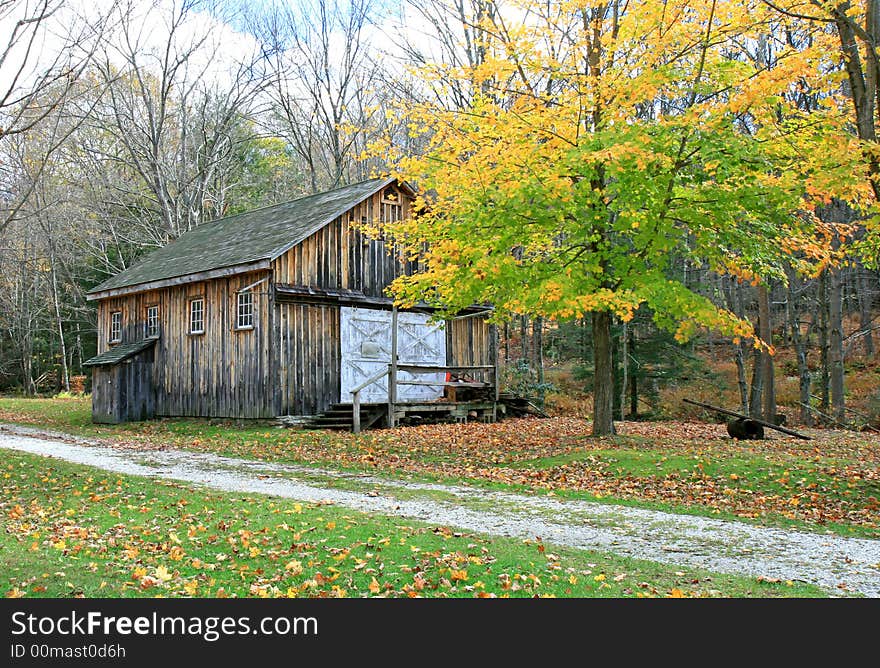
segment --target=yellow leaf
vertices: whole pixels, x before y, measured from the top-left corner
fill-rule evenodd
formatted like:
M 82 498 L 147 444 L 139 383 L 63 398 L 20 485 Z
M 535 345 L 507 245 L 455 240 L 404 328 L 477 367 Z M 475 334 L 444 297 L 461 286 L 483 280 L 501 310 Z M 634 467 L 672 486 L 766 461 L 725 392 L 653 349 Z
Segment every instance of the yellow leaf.
M 165 566 L 158 566 L 155 571 L 157 579 L 162 582 L 166 582 L 173 578 L 171 574 Z
M 685 598 L 685 595 L 683 591 L 677 588 L 673 588 L 670 592 L 669 598 Z
M 374 576 L 368 586 L 369 591 L 373 594 L 378 594 L 380 591 L 380 586 L 378 582 Z
M 303 568 L 301 562 L 297 560 L 292 560 L 286 564 L 285 569 L 290 575 L 295 576 L 299 575 L 303 572 Z

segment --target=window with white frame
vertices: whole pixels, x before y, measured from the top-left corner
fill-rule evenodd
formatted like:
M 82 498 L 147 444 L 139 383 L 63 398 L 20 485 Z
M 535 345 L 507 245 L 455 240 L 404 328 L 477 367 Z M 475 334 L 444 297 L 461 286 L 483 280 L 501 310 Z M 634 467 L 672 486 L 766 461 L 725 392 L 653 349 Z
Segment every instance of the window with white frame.
M 204 334 L 204 324 L 205 302 L 204 297 L 190 300 L 190 323 L 189 334 Z
M 146 311 L 145 332 L 145 337 L 154 337 L 159 335 L 159 309 L 158 305 L 152 305 L 147 307 Z
M 121 311 L 115 311 L 110 314 L 110 320 L 109 343 L 117 343 L 121 341 L 122 313 Z
M 241 292 L 237 293 L 237 320 L 236 329 L 251 329 L 254 325 L 254 307 L 253 292 Z

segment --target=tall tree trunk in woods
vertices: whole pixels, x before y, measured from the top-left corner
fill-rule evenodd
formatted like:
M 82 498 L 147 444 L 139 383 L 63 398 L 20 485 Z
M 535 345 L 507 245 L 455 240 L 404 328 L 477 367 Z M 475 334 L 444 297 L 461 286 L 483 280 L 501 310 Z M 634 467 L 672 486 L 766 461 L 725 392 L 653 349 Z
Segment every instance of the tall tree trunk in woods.
M 594 357 L 593 426 L 592 435 L 597 436 L 613 435 L 615 432 L 613 420 L 614 396 L 614 374 L 611 325 L 613 316 L 607 312 L 594 312 L 592 316 L 592 326 Z
M 787 313 L 789 321 L 788 326 L 792 345 L 796 354 L 799 379 L 799 422 L 806 426 L 812 426 L 813 422 L 810 408 L 811 402 L 811 377 L 807 362 L 807 348 L 805 338 L 801 335 L 800 326 L 800 309 L 797 295 L 799 286 L 799 280 L 794 270 L 789 267 L 787 272 L 788 276 Z
M 830 388 L 832 415 L 837 420 L 842 423 L 846 422 L 844 388 L 844 362 L 842 308 L 842 271 L 838 268 L 831 271 L 829 283 L 829 353 L 828 357 L 830 374 Z
M 844 277 L 842 267 L 833 267 L 823 272 L 827 315 L 827 355 L 823 361 L 823 366 L 827 364 L 828 388 L 830 396 L 832 418 L 842 423 L 845 422 L 844 375 L 843 289 Z M 821 219 L 833 225 L 853 223 L 859 215 L 847 202 L 835 199 L 829 204 L 817 210 Z M 836 250 L 840 243 L 836 235 L 831 243 Z M 823 390 L 823 405 L 827 400 Z
M 528 317 L 525 315 L 521 315 L 520 318 L 521 353 L 521 360 L 522 364 L 527 365 L 529 364 L 528 326 Z
M 589 347 L 589 343 L 591 335 L 591 323 L 588 323 L 588 319 L 586 317 L 581 319 L 581 327 L 580 331 L 581 335 L 580 340 L 580 357 L 582 360 L 586 360 Z
M 532 327 L 532 347 L 533 365 L 536 375 L 536 379 L 539 389 L 539 401 L 542 408 L 544 404 L 544 397 L 545 393 L 544 386 L 544 371 L 543 348 L 543 317 L 537 317 L 533 320 Z
M 752 372 L 749 397 L 749 415 L 756 418 L 761 419 L 763 377 L 761 365 L 762 359 L 761 353 L 758 349 L 754 349 L 752 355 Z
M 504 364 L 507 365 L 510 359 L 510 330 L 509 323 L 505 321 L 503 325 L 504 351 Z
M 630 371 L 629 375 L 630 393 L 630 415 L 633 419 L 638 417 L 638 381 L 635 366 L 636 362 L 635 327 L 630 327 L 628 334 L 628 346 Z
M 761 413 L 764 420 L 773 423 L 776 415 L 776 403 L 774 369 L 773 356 L 766 350 L 761 350 L 762 400 Z M 759 331 L 760 338 L 768 345 L 772 345 L 772 328 L 769 290 L 767 286 L 762 284 L 758 289 Z
M 745 343 L 742 342 L 733 344 L 735 364 L 737 371 L 737 377 L 740 399 L 740 409 L 743 414 L 749 414 L 749 389 L 746 372 L 744 350 Z
M 76 333 L 75 350 L 77 358 L 77 374 L 81 376 L 83 372 L 82 368 L 83 356 L 82 345 L 81 328 L 79 323 L 77 321 L 76 328 Z
M 621 377 L 620 396 L 619 405 L 620 403 L 620 419 L 624 420 L 626 416 L 625 411 L 627 393 L 628 379 L 628 342 L 628 324 L 625 320 L 622 324 L 621 345 L 621 369 L 622 373 Z
M 860 334 L 865 356 L 869 359 L 873 357 L 875 351 L 872 330 L 872 318 L 871 313 L 873 302 L 873 294 L 871 288 L 871 277 L 868 271 L 860 263 L 857 269 L 857 278 L 860 319 Z
M 64 331 L 58 291 L 57 273 L 55 267 L 55 262 L 54 245 L 50 245 L 50 272 L 52 293 L 54 312 L 59 340 L 59 351 L 62 367 L 62 386 L 65 392 L 70 392 L 70 377 L 67 359 L 67 350 L 64 338 Z
M 636 376 L 632 374 L 629 381 L 630 387 L 630 417 L 634 419 L 638 419 L 638 380 Z
M 819 296 L 819 323 L 820 369 L 820 410 L 828 415 L 830 407 L 830 354 L 829 329 L 828 271 L 824 270 L 820 277 L 818 286 Z
M 732 342 L 735 363 L 737 371 L 737 379 L 740 397 L 740 409 L 743 414 L 749 414 L 749 390 L 745 362 L 746 351 L 749 344 L 742 339 L 739 343 Z M 741 318 L 743 317 L 742 288 L 738 283 L 734 284 L 733 280 L 725 277 L 722 282 L 728 309 Z

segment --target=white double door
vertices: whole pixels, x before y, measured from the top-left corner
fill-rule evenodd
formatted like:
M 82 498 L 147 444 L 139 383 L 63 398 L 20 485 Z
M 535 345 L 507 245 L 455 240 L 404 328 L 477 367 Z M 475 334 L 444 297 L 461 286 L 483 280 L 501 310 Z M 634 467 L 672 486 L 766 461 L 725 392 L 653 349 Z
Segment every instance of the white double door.
M 348 404 L 352 399 L 351 391 L 376 373 L 386 369 L 391 360 L 392 315 L 390 311 L 341 307 L 340 312 L 341 340 L 341 401 Z M 398 313 L 398 364 L 446 366 L 446 335 L 443 322 L 429 324 L 427 315 L 413 313 Z M 397 401 L 432 401 L 443 396 L 443 386 L 402 384 L 397 387 Z M 361 390 L 361 403 L 383 403 L 388 401 L 387 377 Z M 415 374 L 399 370 L 398 380 L 416 380 L 426 382 L 443 382 L 444 374 Z

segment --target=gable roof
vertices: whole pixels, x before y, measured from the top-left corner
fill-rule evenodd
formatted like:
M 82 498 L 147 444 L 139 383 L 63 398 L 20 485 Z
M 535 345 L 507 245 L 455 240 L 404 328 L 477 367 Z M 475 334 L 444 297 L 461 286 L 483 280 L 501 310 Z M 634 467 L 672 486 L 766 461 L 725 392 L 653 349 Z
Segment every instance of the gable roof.
M 89 300 L 108 296 L 103 293 L 133 286 L 150 289 L 153 283 L 213 271 L 202 279 L 268 267 L 270 262 L 376 192 L 393 182 L 394 178 L 378 178 L 301 198 L 296 200 L 226 217 L 200 225 L 167 245 L 151 253 L 132 266 L 96 286 L 87 293 Z
M 154 345 L 159 337 L 150 337 L 141 340 L 132 342 L 119 344 L 102 353 L 83 362 L 83 366 L 93 366 L 114 365 L 134 356 Z

